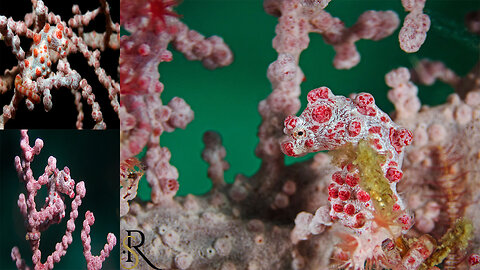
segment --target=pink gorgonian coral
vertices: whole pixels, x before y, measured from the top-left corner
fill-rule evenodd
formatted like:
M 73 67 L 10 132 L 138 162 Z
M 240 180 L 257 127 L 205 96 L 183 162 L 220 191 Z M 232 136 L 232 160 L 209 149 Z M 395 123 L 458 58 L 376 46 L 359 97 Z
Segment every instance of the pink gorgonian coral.
M 31 165 L 35 157 L 39 155 L 44 145 L 42 139 L 37 139 L 34 145 L 30 147 L 27 130 L 22 130 L 20 144 L 23 155 L 15 157 L 15 165 L 20 181 L 25 184 L 26 192 L 19 195 L 17 204 L 25 221 L 26 232 L 25 239 L 29 242 L 33 254 L 32 261 L 35 269 L 52 269 L 66 253 L 73 240 L 72 234 L 76 228 L 75 221 L 79 215 L 78 210 L 86 194 L 85 182 L 81 181 L 75 184 L 69 168 L 65 166 L 62 170 L 57 168 L 57 159 L 50 155 L 44 173 L 35 179 Z M 88 269 L 99 269 L 116 244 L 116 236 L 110 232 L 107 237 L 107 242 L 98 256 L 91 255 L 91 249 L 90 228 L 93 224 L 95 219 L 92 212 L 86 211 L 81 237 Z M 39 247 L 42 234 L 54 224 L 60 223 L 67 213 L 66 195 L 72 199 L 70 212 L 68 216 L 65 233 L 60 242 L 56 244 L 54 251 L 42 263 L 42 252 Z M 22 257 L 18 247 L 12 247 L 11 256 L 18 269 L 28 269 L 25 261 Z M 42 207 L 37 210 L 36 199 L 42 186 L 46 187 L 48 194 Z
M 171 132 L 177 128 L 184 128 L 194 119 L 194 114 L 191 108 L 182 98 L 174 97 L 165 105 L 160 98 L 165 86 L 159 81 L 160 75 L 158 69 L 159 63 L 172 61 L 172 53 L 167 49 L 170 43 L 189 60 L 200 60 L 206 68 L 213 69 L 229 65 L 233 60 L 233 54 L 220 36 L 206 37 L 196 31 L 191 29 L 181 21 L 171 7 L 176 5 L 176 1 L 158 0 L 146 0 L 134 1 L 122 0 L 120 4 L 121 8 L 121 23 L 130 34 L 122 36 L 120 62 L 121 88 L 120 115 L 121 141 L 120 158 L 122 162 L 128 160 L 141 152 L 144 147 L 148 148 L 145 157 L 145 174 L 152 189 L 152 200 L 157 203 L 168 201 L 175 195 L 179 187 L 177 169 L 169 163 L 170 151 L 166 148 L 160 146 L 160 135 L 164 132 Z M 122 217 L 128 209 L 127 201 L 133 198 L 138 182 L 134 183 L 133 178 L 126 177 L 121 179 L 122 193 Z

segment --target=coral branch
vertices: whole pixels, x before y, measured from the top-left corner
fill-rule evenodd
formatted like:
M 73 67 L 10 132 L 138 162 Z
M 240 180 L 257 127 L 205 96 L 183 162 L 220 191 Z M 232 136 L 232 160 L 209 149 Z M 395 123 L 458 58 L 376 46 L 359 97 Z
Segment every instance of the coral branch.
M 102 250 L 100 255 L 94 257 L 91 253 L 91 248 L 90 241 L 91 243 L 90 232 L 90 228 L 94 223 L 95 219 L 93 213 L 88 210 L 85 214 L 85 219 L 83 223 L 83 228 L 81 234 L 82 242 L 84 249 L 84 255 L 87 262 L 87 269 L 101 269 L 103 261 L 109 256 L 111 251 L 116 244 L 116 239 L 115 234 L 109 233 L 107 237 L 107 242 Z
M 469 104 L 476 105 L 480 103 L 480 80 L 477 79 L 480 77 L 480 62 L 477 62 L 475 66 L 463 77 L 458 76 L 453 70 L 445 66 L 445 64 L 439 61 L 434 61 L 427 59 L 423 59 L 417 63 L 417 64 L 411 72 L 412 74 L 412 80 L 427 85 L 432 85 L 437 79 L 453 87 L 456 93 Z
M 205 148 L 202 153 L 202 158 L 209 164 L 208 173 L 208 177 L 212 179 L 214 186 L 219 187 L 225 185 L 224 175 L 224 171 L 228 169 L 229 165 L 224 159 L 226 155 L 226 151 L 222 144 L 221 136 L 217 133 L 212 131 L 206 131 L 203 137 L 203 140 L 205 144 Z
M 385 80 L 388 86 L 394 88 L 388 92 L 388 97 L 391 102 L 395 105 L 396 112 L 395 117 L 398 119 L 406 119 L 414 116 L 420 110 L 421 104 L 419 99 L 417 95 L 418 93 L 418 88 L 410 80 L 410 73 L 408 69 L 404 68 L 399 68 L 390 72 L 385 76 Z
M 399 36 L 399 40 L 401 49 L 408 53 L 417 52 L 425 41 L 427 33 L 430 27 L 430 20 L 429 16 L 423 13 L 423 9 L 425 5 L 426 0 L 401 0 L 402 4 L 406 11 L 410 12 L 405 18 L 404 23 L 400 31 Z

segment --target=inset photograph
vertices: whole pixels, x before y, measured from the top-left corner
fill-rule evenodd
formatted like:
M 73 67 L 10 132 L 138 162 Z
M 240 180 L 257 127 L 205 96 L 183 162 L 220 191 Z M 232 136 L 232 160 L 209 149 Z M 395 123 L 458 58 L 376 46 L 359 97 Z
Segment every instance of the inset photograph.
M 0 248 L 0 269 L 119 269 L 119 211 L 118 196 L 119 160 L 118 151 L 119 139 L 117 130 L 96 131 L 58 130 L 6 130 L 0 132 L 0 205 L 3 209 L 0 220 L 0 229 L 4 232 L 0 237 L 2 244 Z
M 119 2 L 108 0 L 90 0 L 86 1 L 70 0 L 63 1 L 39 0 L 19 0 L 17 5 L 3 0 L 0 5 L 0 107 L 0 129 L 25 128 L 42 128 L 96 129 L 119 128 L 119 82 L 118 67 L 120 51 L 119 32 Z

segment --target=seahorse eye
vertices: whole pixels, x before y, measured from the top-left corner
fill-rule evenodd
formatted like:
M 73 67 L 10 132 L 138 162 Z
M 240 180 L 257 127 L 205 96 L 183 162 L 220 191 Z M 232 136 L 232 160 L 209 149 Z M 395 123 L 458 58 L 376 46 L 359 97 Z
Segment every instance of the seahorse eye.
M 296 129 L 298 130 L 294 131 L 293 135 L 296 139 L 304 137 L 306 134 L 305 130 L 303 129 Z

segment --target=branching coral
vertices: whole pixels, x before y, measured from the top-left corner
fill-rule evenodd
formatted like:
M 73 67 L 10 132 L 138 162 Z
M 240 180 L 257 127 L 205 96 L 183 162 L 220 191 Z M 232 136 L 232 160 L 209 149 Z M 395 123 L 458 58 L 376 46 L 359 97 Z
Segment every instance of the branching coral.
M 72 234 L 75 229 L 75 221 L 78 216 L 78 208 L 82 203 L 86 193 L 85 183 L 81 181 L 76 184 L 72 178 L 68 166 L 61 170 L 56 167 L 56 157 L 50 156 L 44 173 L 36 179 L 34 178 L 31 164 L 36 156 L 40 154 L 44 142 L 38 138 L 32 148 L 29 144 L 29 138 L 26 130 L 22 130 L 20 144 L 23 152 L 21 156 L 15 156 L 15 165 L 20 181 L 24 183 L 27 190 L 26 195 L 21 193 L 18 198 L 18 206 L 25 221 L 26 231 L 25 239 L 29 241 L 32 252 L 32 261 L 36 269 L 52 269 L 66 253 L 73 240 Z M 86 211 L 81 237 L 88 269 L 99 269 L 116 244 L 116 236 L 110 232 L 107 237 L 107 242 L 99 256 L 92 256 L 91 249 L 90 228 L 93 224 L 95 219 L 92 212 Z M 72 199 L 70 214 L 66 226 L 65 234 L 55 247 L 55 251 L 42 262 L 42 253 L 40 249 L 41 236 L 51 225 L 60 223 L 65 216 L 66 207 L 64 195 Z M 18 247 L 12 247 L 11 257 L 15 262 L 18 269 L 29 269 L 21 255 Z M 42 186 L 46 186 L 48 190 L 48 196 L 45 200 L 45 204 L 38 211 L 35 200 Z
M 469 97 L 462 101 L 457 94 L 451 95 L 447 103 L 433 108 L 423 107 L 420 111 L 414 110 L 408 111 L 409 118 L 399 118 L 399 122 L 412 129 L 415 138 L 413 148 L 408 150 L 406 154 L 407 159 L 404 167 L 405 175 L 405 183 L 399 184 L 399 190 L 405 190 L 415 182 L 415 191 L 410 194 L 407 200 L 410 208 L 414 209 L 418 217 L 414 228 L 420 233 L 429 233 L 442 239 L 446 238 L 446 228 L 452 231 L 459 227 L 458 219 L 466 217 L 474 221 L 474 227 L 478 226 L 477 217 L 473 212 L 471 201 L 476 197 L 476 193 L 465 192 L 467 187 L 476 183 L 477 179 L 475 169 L 479 162 L 477 149 L 471 148 L 472 143 L 478 140 L 478 99 L 475 94 L 476 87 L 467 90 L 465 96 Z M 445 253 L 436 262 L 431 257 L 428 261 L 431 266 L 440 263 L 444 259 L 445 269 L 456 269 L 460 267 L 466 267 L 463 260 L 469 252 L 459 246 L 460 242 L 456 241 L 455 246 L 446 250 L 439 246 L 439 250 L 443 249 Z M 469 250 L 478 250 L 476 238 Z M 392 100 L 397 108 L 405 107 L 397 104 L 397 100 Z M 439 257 L 437 250 L 432 256 Z M 471 235 L 467 233 L 464 237 L 468 239 Z M 426 72 L 420 65 L 420 72 Z M 429 64 L 425 60 L 421 65 Z M 387 84 L 390 78 L 387 74 Z M 437 66 L 444 67 L 437 62 Z M 404 68 L 403 72 L 409 73 Z M 440 244 L 444 241 L 440 240 Z
M 181 98 L 173 98 L 167 105 L 163 105 L 160 99 L 160 95 L 164 87 L 162 83 L 158 81 L 160 75 L 157 69 L 159 63 L 172 61 L 172 53 L 166 49 L 170 42 L 190 60 L 201 60 L 206 67 L 212 69 L 230 64 L 232 60 L 232 53 L 220 37 L 214 36 L 207 38 L 195 31 L 190 29 L 178 19 L 171 10 L 173 2 L 160 0 L 138 1 L 121 0 L 121 22 L 132 35 L 122 37 L 121 42 L 122 49 L 120 59 L 121 89 L 122 93 L 120 114 L 121 136 L 121 160 L 128 159 L 139 153 L 144 147 L 148 145 L 145 161 L 147 178 L 153 189 L 152 194 L 152 200 L 157 203 L 171 200 L 178 189 L 177 179 L 178 175 L 177 169 L 169 164 L 170 154 L 169 149 L 160 147 L 159 138 L 164 131 L 170 132 L 177 128 L 184 128 L 194 117 L 193 112 L 188 104 Z

